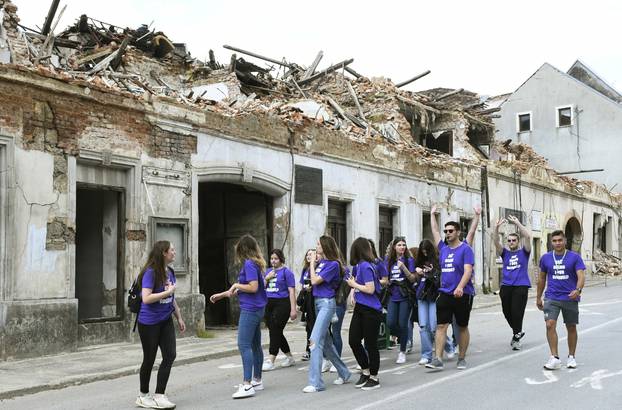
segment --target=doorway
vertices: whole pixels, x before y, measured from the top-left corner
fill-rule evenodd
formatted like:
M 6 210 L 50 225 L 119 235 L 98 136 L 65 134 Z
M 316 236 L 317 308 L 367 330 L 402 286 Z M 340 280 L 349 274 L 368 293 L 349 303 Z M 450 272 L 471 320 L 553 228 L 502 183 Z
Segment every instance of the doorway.
M 248 187 L 240 185 L 214 182 L 199 183 L 199 282 L 200 292 L 208 299 L 210 295 L 224 291 L 237 281 L 240 266 L 234 262 L 234 246 L 237 240 L 245 234 L 250 234 L 256 239 L 267 261 L 269 252 L 272 247 L 272 197 Z M 236 324 L 239 313 L 239 305 L 226 299 L 216 304 L 206 303 L 205 322 L 207 326 Z
M 124 191 L 121 189 L 79 184 L 76 190 L 76 227 L 75 290 L 78 301 L 78 316 L 80 321 L 97 321 L 123 318 L 123 258 L 124 238 L 122 229 L 124 218 Z
M 580 253 L 581 249 L 582 239 L 582 231 L 581 226 L 577 218 L 571 217 L 566 224 L 564 232 L 566 237 L 566 248 L 575 252 Z

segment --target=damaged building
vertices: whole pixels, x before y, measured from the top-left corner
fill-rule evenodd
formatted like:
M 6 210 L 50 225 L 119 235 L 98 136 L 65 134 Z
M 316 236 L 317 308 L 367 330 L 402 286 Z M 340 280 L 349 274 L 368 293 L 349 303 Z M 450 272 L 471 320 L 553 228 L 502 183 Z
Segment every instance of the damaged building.
M 89 344 L 131 340 L 131 316 L 124 304 L 125 293 L 145 262 L 150 247 L 157 239 L 170 239 L 177 248 L 178 299 L 191 335 L 199 327 L 236 324 L 238 303 L 205 304 L 206 297 L 229 287 L 238 277 L 231 247 L 246 232 L 256 237 L 263 250 L 283 247 L 288 264 L 297 274 L 307 249 L 315 246 L 318 237 L 326 232 L 334 236 L 345 256 L 354 237 L 371 237 L 382 250 L 395 235 L 405 235 L 411 247 L 430 237 L 430 207 L 435 204 L 445 208 L 440 221 L 458 220 L 468 228 L 475 206 L 482 204 L 484 218 L 477 233 L 475 281 L 480 290 L 498 289 L 498 268 L 492 255 L 489 231 L 493 218 L 514 212 L 534 231 L 535 253 L 547 251 L 547 234 L 558 227 L 572 233 L 570 244 L 591 259 L 593 228 L 608 223 L 604 237 L 613 248 L 620 245 L 620 198 L 596 184 L 561 177 L 525 145 L 495 141 L 493 119 L 499 109 L 491 100 L 464 90 L 436 89 L 413 93 L 400 88 L 421 76 L 396 84 L 385 78 L 368 78 L 354 70 L 352 58 L 320 68 L 322 51 L 308 66 L 228 46 L 235 54 L 223 64 L 212 51 L 207 62 L 193 59 L 183 44 L 172 42 L 165 34 L 144 26 L 125 30 L 83 15 L 71 27 L 55 34 L 55 3 L 40 32 L 20 26 L 15 4 L 0 0 L 3 30 L 0 34 L 0 223 L 0 357 L 6 359 L 68 350 Z

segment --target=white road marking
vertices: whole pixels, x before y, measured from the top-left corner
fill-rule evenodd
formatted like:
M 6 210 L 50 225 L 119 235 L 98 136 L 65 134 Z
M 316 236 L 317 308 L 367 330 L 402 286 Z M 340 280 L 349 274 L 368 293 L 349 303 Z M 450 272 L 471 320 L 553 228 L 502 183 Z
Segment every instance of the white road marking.
M 530 385 L 537 385 L 553 383 L 559 381 L 559 379 L 552 371 L 548 370 L 543 370 L 542 373 L 545 378 L 545 380 L 540 381 L 530 378 L 525 378 L 525 382 Z
M 597 370 L 592 373 L 591 376 L 582 378 L 582 379 L 572 384 L 571 383 L 571 387 L 579 388 L 584 386 L 589 383 L 592 389 L 599 390 L 603 390 L 602 379 L 603 379 L 615 376 L 622 375 L 622 370 L 614 373 L 608 373 L 608 369 L 600 369 L 602 370 Z
M 397 371 L 404 369 L 407 369 L 417 367 L 419 366 L 418 363 L 413 363 L 415 364 L 410 364 L 382 370 L 377 373 L 380 374 L 389 373 Z
M 580 309 L 582 307 L 601 306 L 604 305 L 609 305 L 622 303 L 622 300 L 613 300 L 615 301 L 607 302 L 598 302 L 584 304 L 582 303 L 579 304 Z
M 226 364 L 218 366 L 219 369 L 230 369 L 242 367 L 242 364 L 237 364 L 230 363 Z
M 356 410 L 362 410 L 377 407 L 402 397 L 411 395 L 419 391 L 424 390 L 436 385 L 467 376 L 472 374 L 492 367 L 497 366 L 501 363 L 526 355 L 548 346 L 548 342 L 543 344 L 524 350 L 512 355 L 504 356 L 481 365 L 470 368 L 450 375 L 445 377 L 439 378 L 424 384 L 400 391 L 400 392 L 387 397 L 356 408 Z M 597 325 L 579 332 L 579 334 L 584 334 L 589 333 L 622 321 L 621 317 Z M 558 340 L 563 341 L 567 337 L 563 337 Z

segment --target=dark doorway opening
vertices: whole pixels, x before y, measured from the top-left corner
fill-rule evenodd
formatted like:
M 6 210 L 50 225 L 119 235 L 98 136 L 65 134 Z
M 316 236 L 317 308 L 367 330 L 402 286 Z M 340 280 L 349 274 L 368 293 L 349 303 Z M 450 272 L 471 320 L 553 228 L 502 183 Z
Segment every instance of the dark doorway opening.
M 568 249 L 580 253 L 581 249 L 582 239 L 582 231 L 581 226 L 577 218 L 571 217 L 566 224 L 565 230 L 566 242 L 567 240 L 566 247 Z
M 234 246 L 237 240 L 245 234 L 250 234 L 257 240 L 267 261 L 272 245 L 272 197 L 244 186 L 232 184 L 208 182 L 199 184 L 199 283 L 200 291 L 207 299 L 212 294 L 224 291 L 237 281 L 240 266 L 234 262 Z M 205 322 L 207 326 L 235 324 L 239 315 L 239 306 L 237 302 L 233 303 L 226 299 L 216 304 L 206 303 Z
M 122 189 L 85 185 L 78 185 L 76 195 L 76 260 L 75 293 L 78 300 L 78 315 L 80 321 L 95 321 L 115 319 L 121 319 L 124 311 L 123 304 L 124 228 L 124 193 Z
M 385 250 L 389 244 L 393 239 L 393 230 L 394 214 L 395 210 L 391 208 L 385 207 L 379 207 L 379 239 L 378 250 L 384 255 Z
M 348 203 L 329 199 L 328 203 L 327 234 L 334 238 L 338 247 L 341 252 L 345 262 L 348 258 L 347 253 L 347 209 Z

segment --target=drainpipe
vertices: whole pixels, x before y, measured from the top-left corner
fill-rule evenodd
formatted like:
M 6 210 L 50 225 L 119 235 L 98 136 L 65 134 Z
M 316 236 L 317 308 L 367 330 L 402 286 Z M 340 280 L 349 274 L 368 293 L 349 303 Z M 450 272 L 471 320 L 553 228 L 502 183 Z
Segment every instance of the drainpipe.
M 486 239 L 488 230 L 490 227 L 490 222 L 489 217 L 490 213 L 489 206 L 489 198 L 488 179 L 487 166 L 481 166 L 481 193 L 482 215 L 482 233 L 481 237 L 482 245 L 483 267 L 482 284 L 482 289 L 484 294 L 490 293 L 490 269 L 486 252 Z

